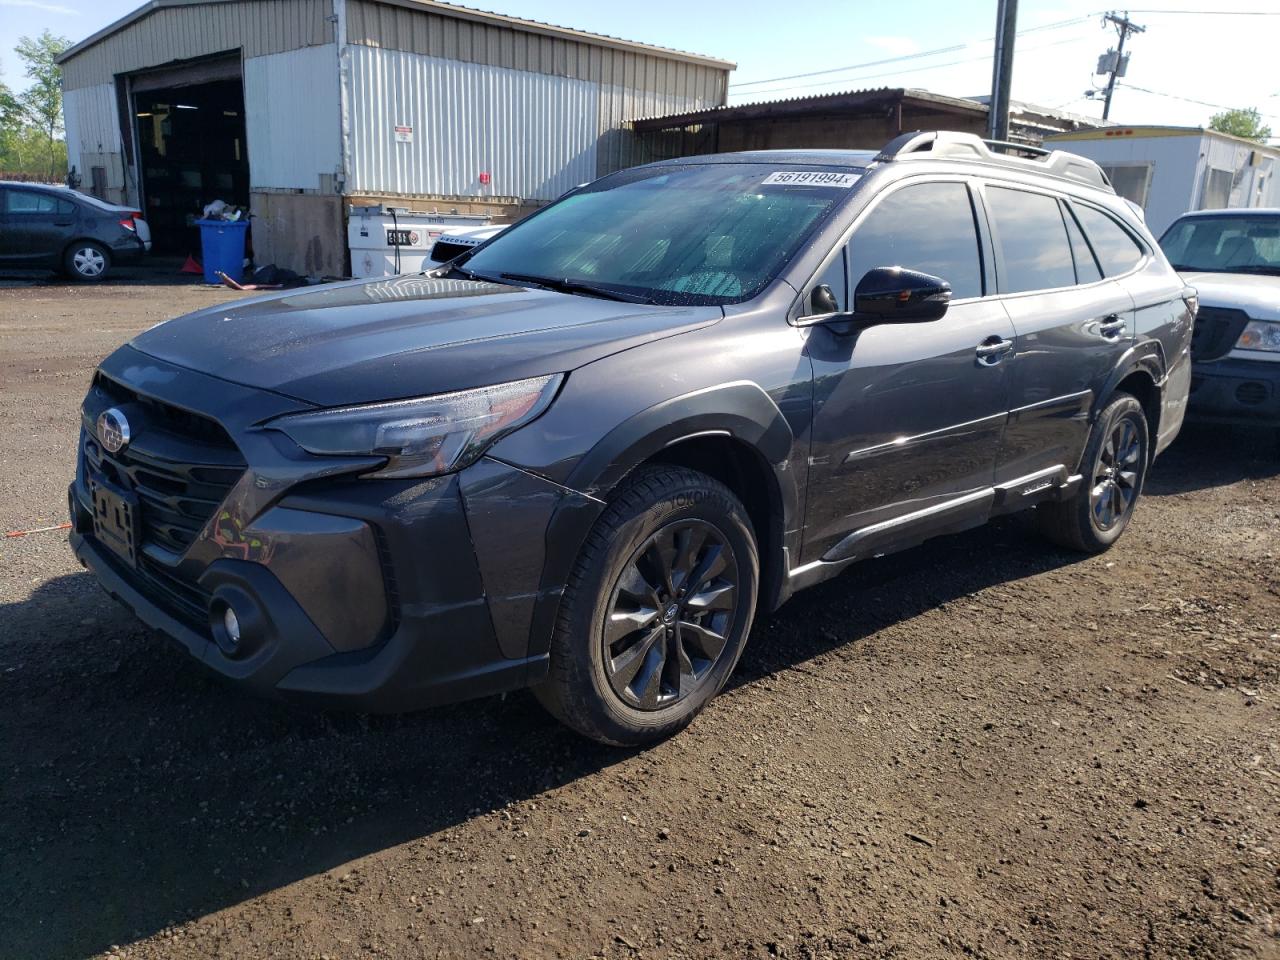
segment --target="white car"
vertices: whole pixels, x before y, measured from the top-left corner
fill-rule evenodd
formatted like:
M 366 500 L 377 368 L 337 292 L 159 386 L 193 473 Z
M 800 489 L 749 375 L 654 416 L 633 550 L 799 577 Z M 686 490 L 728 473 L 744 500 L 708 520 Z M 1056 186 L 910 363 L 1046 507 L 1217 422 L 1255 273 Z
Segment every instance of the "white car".
M 1188 420 L 1280 428 L 1280 209 L 1247 208 L 1192 212 L 1174 221 L 1159 242 L 1174 268 L 1198 291 L 1199 303 L 1192 344 L 1193 374 L 1188 409 Z
M 433 246 L 428 259 L 431 264 L 438 265 L 449 261 L 505 230 L 508 224 L 477 227 L 452 229 L 441 234 Z

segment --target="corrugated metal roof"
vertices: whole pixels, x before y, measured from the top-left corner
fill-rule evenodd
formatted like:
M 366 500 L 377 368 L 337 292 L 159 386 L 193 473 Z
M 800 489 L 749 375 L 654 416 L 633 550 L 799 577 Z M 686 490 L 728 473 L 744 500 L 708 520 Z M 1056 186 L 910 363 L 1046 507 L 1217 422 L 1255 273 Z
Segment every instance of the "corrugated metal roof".
M 378 0 L 392 5 L 429 11 L 456 18 L 490 23 L 521 31 L 544 34 L 601 46 L 637 51 L 664 58 L 680 60 L 727 69 L 735 69 L 735 63 L 684 51 L 574 29 L 531 20 L 527 20 L 435 0 Z M 62 64 L 90 47 L 160 9 L 233 2 L 237 0 L 149 0 L 144 5 L 67 49 L 55 61 Z
M 882 87 L 728 105 L 668 116 L 631 118 L 638 130 L 680 126 L 703 122 L 719 122 L 736 119 L 752 119 L 780 114 L 821 113 L 845 108 L 860 107 L 879 102 L 914 101 L 975 114 L 985 114 L 988 107 L 966 98 L 948 96 L 917 88 L 900 88 Z

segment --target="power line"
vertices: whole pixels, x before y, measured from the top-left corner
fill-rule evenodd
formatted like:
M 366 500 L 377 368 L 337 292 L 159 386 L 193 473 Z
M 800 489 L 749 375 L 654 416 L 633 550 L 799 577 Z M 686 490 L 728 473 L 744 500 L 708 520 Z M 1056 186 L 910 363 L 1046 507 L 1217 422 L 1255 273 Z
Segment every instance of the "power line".
M 834 84 L 844 84 L 859 83 L 880 78 L 928 71 L 958 65 L 993 60 L 994 53 L 988 53 L 982 55 L 964 58 L 926 66 L 853 77 L 844 77 L 810 84 L 788 85 L 761 90 L 745 91 L 746 94 L 757 95 L 830 86 Z M 1087 37 L 1074 37 L 1026 48 L 1022 52 L 1026 53 L 1066 44 L 1093 41 L 1093 36 Z
M 798 74 L 738 83 L 729 85 L 729 89 L 761 85 L 795 79 L 806 79 L 811 77 L 878 66 L 949 53 L 957 52 L 980 43 L 992 42 L 994 36 L 955 45 L 887 58 L 879 60 Z M 1094 15 L 1088 15 L 1028 28 L 1017 32 L 1017 36 L 1048 30 L 1061 28 L 1087 22 Z
M 1218 104 L 1150 89 L 1125 82 L 1122 86 L 1136 91 L 1194 104 L 1219 110 L 1227 110 L 1238 109 L 1228 105 Z M 1280 120 L 1280 116 L 1260 113 L 1258 117 L 1273 120 Z
M 1195 15 L 1218 16 L 1280 16 L 1280 11 L 1222 10 L 1186 10 L 1164 9 L 1134 9 L 1126 12 L 1134 14 L 1151 15 Z

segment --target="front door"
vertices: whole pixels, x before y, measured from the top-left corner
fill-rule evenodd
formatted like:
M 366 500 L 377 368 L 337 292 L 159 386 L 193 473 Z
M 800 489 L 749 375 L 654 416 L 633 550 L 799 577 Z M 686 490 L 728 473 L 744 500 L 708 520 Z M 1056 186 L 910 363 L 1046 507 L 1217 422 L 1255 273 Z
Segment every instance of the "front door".
M 7 266 L 56 266 L 62 250 L 76 222 L 76 205 L 70 201 L 60 198 L 50 192 L 11 187 L 0 190 L 0 199 L 3 203 L 3 228 L 0 232 L 0 260 Z
M 861 216 L 846 247 L 838 251 L 811 284 L 830 286 L 840 309 L 845 309 L 858 281 L 874 267 L 901 266 L 942 277 L 952 285 L 953 302 L 943 319 L 924 323 L 882 324 L 845 336 L 821 322 L 808 327 L 807 349 L 814 369 L 814 407 L 804 561 L 844 558 L 841 542 L 851 533 L 886 524 L 944 523 L 943 516 L 958 507 L 962 515 L 980 523 L 989 510 L 995 460 L 1008 409 L 1008 362 L 1013 344 L 1013 328 L 999 301 L 986 299 L 985 259 L 969 185 L 957 180 L 906 182 L 882 196 Z

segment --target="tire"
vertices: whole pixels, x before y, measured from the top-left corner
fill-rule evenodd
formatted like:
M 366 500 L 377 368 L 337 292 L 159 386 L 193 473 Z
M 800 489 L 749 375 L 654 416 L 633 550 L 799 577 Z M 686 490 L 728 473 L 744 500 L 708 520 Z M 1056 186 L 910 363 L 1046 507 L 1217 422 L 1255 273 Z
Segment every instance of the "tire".
M 1041 530 L 1051 540 L 1064 547 L 1091 554 L 1101 553 L 1115 543 L 1127 527 L 1142 490 L 1150 460 L 1148 425 L 1143 408 L 1135 397 L 1123 392 L 1114 395 L 1097 417 L 1081 463 L 1082 483 L 1074 495 L 1066 501 L 1039 505 L 1036 512 Z
M 616 746 L 636 746 L 663 739 L 684 728 L 723 687 L 741 655 L 754 613 L 759 581 L 758 547 L 746 510 L 727 487 L 702 473 L 672 465 L 644 468 L 626 482 L 591 529 L 566 585 L 551 645 L 549 677 L 533 690 L 545 709 L 570 728 L 595 741 Z
M 63 266 L 65 273 L 73 279 L 88 282 L 99 282 L 106 276 L 111 264 L 110 254 L 106 248 L 97 242 L 89 240 L 80 240 L 71 244 L 64 253 Z

